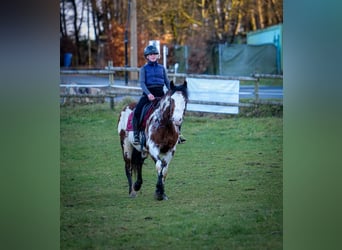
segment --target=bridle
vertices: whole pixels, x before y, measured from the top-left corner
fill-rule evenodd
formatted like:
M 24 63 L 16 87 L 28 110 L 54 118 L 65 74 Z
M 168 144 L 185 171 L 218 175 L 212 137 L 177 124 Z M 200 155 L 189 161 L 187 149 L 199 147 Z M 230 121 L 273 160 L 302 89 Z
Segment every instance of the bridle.
M 186 106 L 187 101 L 183 94 L 181 90 L 176 90 L 167 97 L 168 99 L 169 97 L 168 103 L 169 101 L 168 109 L 169 107 L 168 115 L 169 119 L 175 127 L 178 127 L 180 125 L 175 124 L 175 122 L 173 118 L 172 117 L 172 96 L 176 93 L 180 93 L 183 97 L 185 101 L 185 108 Z M 160 101 L 164 98 L 162 97 L 156 97 L 154 101 L 152 102 L 155 102 L 155 108 L 158 108 L 158 105 L 160 109 L 159 112 L 159 119 L 158 117 L 157 121 L 159 124 L 159 126 L 163 126 L 160 123 L 160 118 L 162 117 L 162 113 L 163 111 L 160 106 Z

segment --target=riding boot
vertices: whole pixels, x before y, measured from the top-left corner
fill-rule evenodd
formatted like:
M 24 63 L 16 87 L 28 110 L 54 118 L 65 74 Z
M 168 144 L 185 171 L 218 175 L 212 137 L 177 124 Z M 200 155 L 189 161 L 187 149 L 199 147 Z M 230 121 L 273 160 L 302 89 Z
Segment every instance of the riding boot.
M 179 135 L 178 144 L 183 144 L 187 141 L 186 138 L 184 138 L 182 134 Z
M 186 140 L 183 136 L 181 132 L 181 124 L 179 127 L 179 132 L 178 130 L 179 133 L 178 144 L 182 144 L 186 142 Z
M 140 144 L 139 132 L 138 127 L 138 123 L 136 118 L 135 117 L 134 115 L 133 117 L 133 121 L 131 122 L 133 122 L 134 138 L 133 144 L 137 145 Z

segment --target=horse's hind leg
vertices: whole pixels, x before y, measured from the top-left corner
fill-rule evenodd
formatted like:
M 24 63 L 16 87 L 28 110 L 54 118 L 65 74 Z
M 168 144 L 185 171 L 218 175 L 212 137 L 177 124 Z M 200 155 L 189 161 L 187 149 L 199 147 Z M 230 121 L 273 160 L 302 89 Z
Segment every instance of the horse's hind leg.
M 140 165 L 137 165 L 137 179 L 135 183 L 134 182 L 134 187 L 133 187 L 135 191 L 139 191 L 141 187 L 143 182 L 142 175 L 142 164 L 138 164 Z
M 125 171 L 128 182 L 129 190 L 129 194 L 131 194 L 132 190 L 132 171 L 131 164 L 129 159 L 125 159 Z
M 142 178 L 140 182 L 139 179 L 133 184 L 132 177 L 132 173 L 133 171 L 131 163 L 128 165 L 126 165 L 126 174 L 128 182 L 129 188 L 129 196 L 133 198 L 135 198 L 137 194 L 136 192 L 139 191 L 140 188 L 142 183 Z M 141 174 L 140 175 L 141 177 Z
M 132 158 L 132 167 L 137 177 L 136 181 L 132 187 L 131 193 L 131 197 L 135 197 L 137 192 L 140 190 L 143 183 L 142 174 L 142 167 L 144 160 L 144 158 L 142 158 L 141 153 L 135 149 L 133 149 Z
M 136 194 L 135 193 L 133 189 L 132 182 L 133 167 L 132 162 L 132 152 L 133 148 L 125 141 L 126 142 L 122 143 L 123 152 L 123 156 L 125 163 L 125 173 L 127 178 L 129 189 L 129 194 L 131 197 L 135 197 Z

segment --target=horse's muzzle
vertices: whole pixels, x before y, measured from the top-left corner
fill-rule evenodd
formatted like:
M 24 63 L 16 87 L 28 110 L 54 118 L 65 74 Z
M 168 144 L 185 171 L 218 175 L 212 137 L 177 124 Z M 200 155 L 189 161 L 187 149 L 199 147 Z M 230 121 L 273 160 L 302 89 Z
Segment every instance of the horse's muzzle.
M 177 119 L 173 118 L 172 120 L 173 122 L 176 126 L 180 126 L 182 123 L 183 119 L 181 118 Z

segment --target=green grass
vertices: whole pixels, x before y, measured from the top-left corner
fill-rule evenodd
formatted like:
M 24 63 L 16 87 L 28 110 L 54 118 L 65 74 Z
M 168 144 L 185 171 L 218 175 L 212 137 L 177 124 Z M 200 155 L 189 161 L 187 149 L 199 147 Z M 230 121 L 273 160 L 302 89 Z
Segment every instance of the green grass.
M 175 157 L 171 162 L 165 186 L 169 201 L 155 201 L 153 196 L 157 179 L 154 165 L 150 157 L 146 160 L 143 169 L 143 186 L 135 199 L 129 198 L 127 183 L 116 126 L 118 111 L 111 111 L 107 104 L 69 107 L 61 107 L 61 157 L 60 161 L 61 173 L 61 249 L 282 249 L 282 117 L 221 117 L 207 116 L 199 117 L 187 112 L 182 130 L 184 135 L 188 140 L 186 144 L 178 145 Z
M 261 78 L 259 81 L 259 86 L 275 86 L 280 87 L 278 86 L 283 86 L 283 79 L 275 78 Z M 254 85 L 255 83 L 256 82 L 250 81 L 240 81 L 240 85 Z

